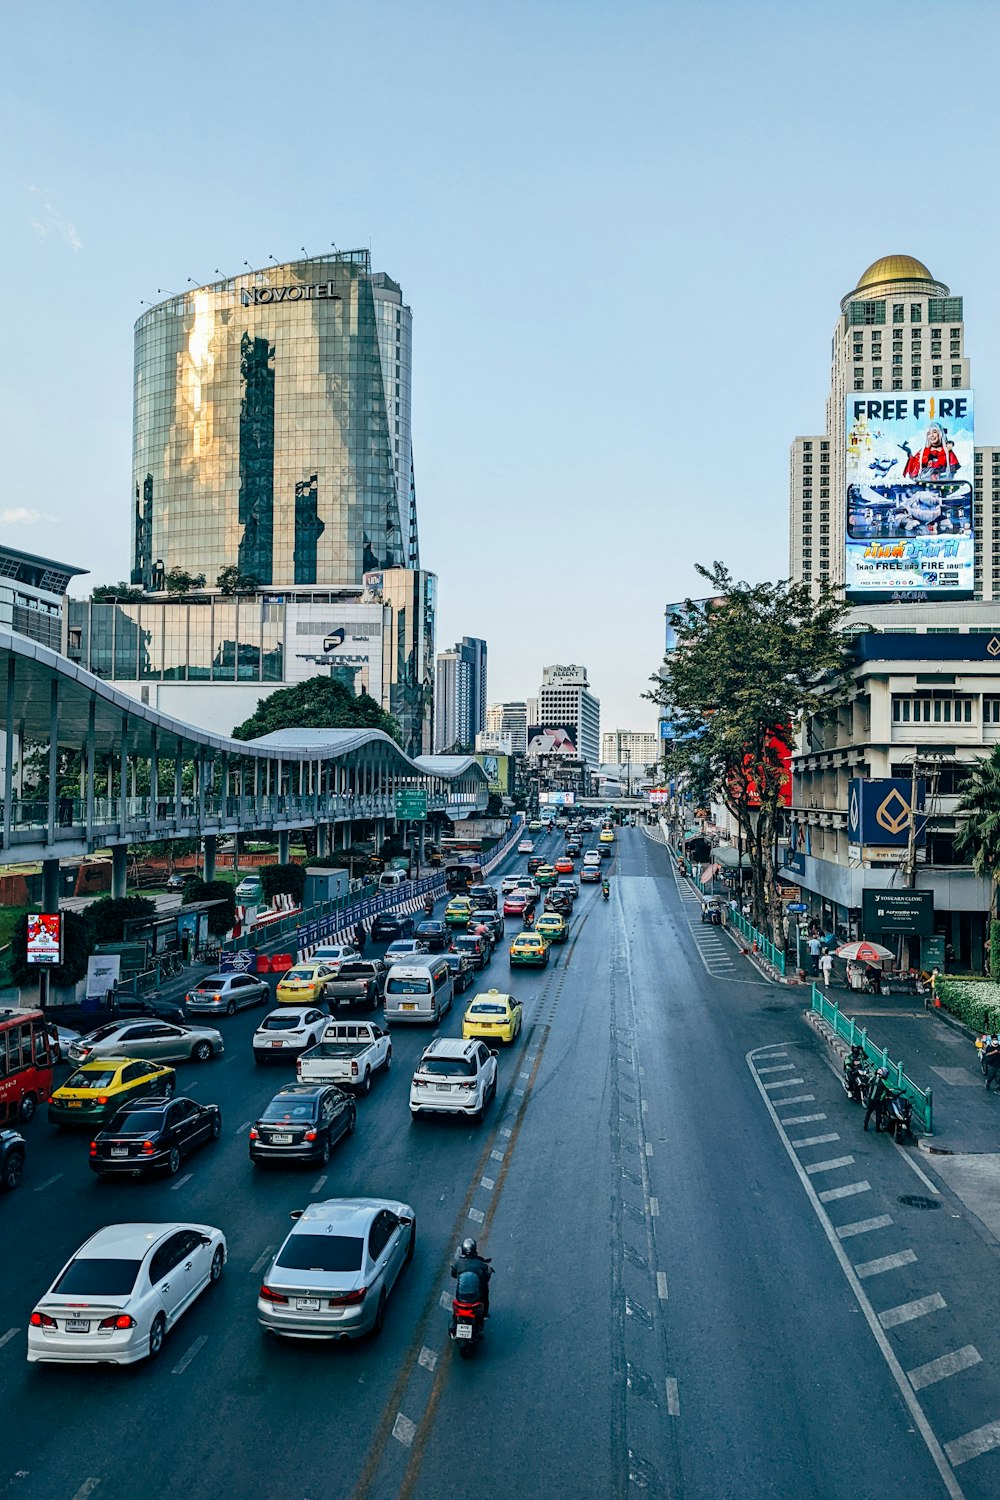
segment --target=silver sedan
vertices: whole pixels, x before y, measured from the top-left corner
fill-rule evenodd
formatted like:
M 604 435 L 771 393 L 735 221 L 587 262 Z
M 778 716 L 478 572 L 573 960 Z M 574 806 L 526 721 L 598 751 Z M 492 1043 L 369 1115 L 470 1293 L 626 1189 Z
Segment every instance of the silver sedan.
M 224 1048 L 222 1035 L 216 1029 L 199 1025 L 182 1025 L 152 1019 L 140 1021 L 109 1023 L 72 1043 L 68 1049 L 68 1057 L 76 1063 L 105 1057 L 125 1057 L 163 1062 L 188 1060 L 205 1061 L 222 1055 Z

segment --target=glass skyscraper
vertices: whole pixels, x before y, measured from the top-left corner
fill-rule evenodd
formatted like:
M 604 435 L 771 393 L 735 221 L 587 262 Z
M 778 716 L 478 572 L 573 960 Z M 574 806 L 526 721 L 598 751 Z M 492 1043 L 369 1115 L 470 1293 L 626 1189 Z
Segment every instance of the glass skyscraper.
M 368 571 L 419 567 L 411 430 L 412 316 L 395 281 L 371 270 L 368 250 L 305 258 L 199 288 L 151 307 L 136 323 L 133 455 L 133 582 L 149 590 L 161 589 L 164 575 L 175 568 L 204 577 L 209 589 L 227 566 L 254 578 L 261 589 L 360 585 Z

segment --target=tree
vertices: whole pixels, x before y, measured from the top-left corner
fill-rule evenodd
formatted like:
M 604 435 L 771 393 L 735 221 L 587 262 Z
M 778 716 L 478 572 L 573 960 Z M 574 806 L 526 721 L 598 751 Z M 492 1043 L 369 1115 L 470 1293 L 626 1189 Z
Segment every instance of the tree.
M 263 893 L 268 902 L 272 902 L 274 897 L 279 894 L 290 894 L 299 906 L 304 896 L 306 875 L 304 867 L 294 863 L 263 866 L 259 871 Z
M 751 863 L 754 924 L 780 943 L 781 905 L 776 888 L 774 851 L 787 776 L 784 763 L 802 719 L 842 696 L 850 676 L 846 640 L 839 627 L 847 606 L 828 586 L 814 600 L 809 587 L 784 580 L 753 585 L 735 581 L 726 566 L 717 560 L 711 568 L 697 567 L 714 596 L 710 606 L 688 599 L 670 620 L 677 632 L 677 645 L 646 696 L 669 711 L 678 731 L 670 752 L 671 767 L 688 776 L 701 802 L 709 790 L 731 809 Z
M 183 594 L 195 589 L 204 588 L 206 580 L 204 573 L 192 574 L 179 567 L 175 567 L 167 571 L 164 578 L 165 587 L 167 592 L 173 594 Z
M 121 603 L 140 602 L 146 598 L 144 590 L 120 580 L 117 584 L 98 585 L 93 588 L 91 595 L 91 601 L 95 603 Z
M 997 919 L 998 885 L 1000 881 L 1000 744 L 987 756 L 976 759 L 961 785 L 957 810 L 969 815 L 960 825 L 955 838 L 955 850 L 970 857 L 975 874 L 990 881 L 990 971 L 994 978 L 1000 976 L 1000 923 Z
M 316 676 L 296 685 L 275 691 L 262 700 L 251 717 L 233 729 L 233 738 L 251 740 L 285 728 L 370 728 L 382 730 L 399 743 L 400 727 L 392 716 L 384 712 L 376 701 L 366 693 L 356 695 L 342 683 L 328 677 Z
M 182 905 L 186 906 L 205 901 L 223 901 L 223 905 L 211 908 L 208 912 L 208 931 L 215 936 L 224 936 L 234 926 L 236 905 L 235 888 L 231 883 L 224 881 L 207 882 L 199 878 L 186 882 L 183 893 Z
M 94 947 L 94 925 L 89 910 L 79 912 L 65 909 L 61 912 L 63 929 L 63 962 L 49 970 L 52 984 L 57 987 L 68 987 L 75 984 L 86 975 L 89 957 Z M 11 977 L 14 984 L 21 985 L 37 984 L 39 980 L 39 965 L 28 965 L 26 956 L 27 940 L 27 915 L 23 915 L 16 925 L 12 939 Z
M 229 565 L 221 571 L 216 580 L 216 585 L 224 595 L 230 595 L 247 592 L 255 592 L 260 584 L 256 576 L 242 573 L 236 565 Z
M 91 904 L 89 911 L 93 922 L 95 941 L 99 943 L 111 943 L 124 941 L 126 923 L 155 916 L 156 903 L 149 898 L 137 895 L 118 898 L 109 896 L 100 898 Z

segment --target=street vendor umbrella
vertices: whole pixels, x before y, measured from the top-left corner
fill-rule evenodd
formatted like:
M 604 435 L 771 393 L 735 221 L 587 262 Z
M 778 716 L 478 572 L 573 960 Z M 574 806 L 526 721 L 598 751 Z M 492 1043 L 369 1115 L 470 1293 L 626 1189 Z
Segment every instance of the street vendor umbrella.
M 836 950 L 836 956 L 846 960 L 853 960 L 872 963 L 877 963 L 894 957 L 892 951 L 876 943 L 866 940 L 845 944 Z

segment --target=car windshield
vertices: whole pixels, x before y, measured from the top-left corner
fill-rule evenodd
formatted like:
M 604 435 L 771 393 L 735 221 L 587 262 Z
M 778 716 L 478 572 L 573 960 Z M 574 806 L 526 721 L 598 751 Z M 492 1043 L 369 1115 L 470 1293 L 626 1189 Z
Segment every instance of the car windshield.
M 299 980 L 312 981 L 316 975 L 314 969 L 302 967 L 303 968 L 294 968 L 287 971 L 285 978 Z
M 304 1019 L 300 1012 L 292 1011 L 288 1013 L 280 1013 L 276 1015 L 271 1015 L 265 1018 L 259 1029 L 266 1030 L 284 1031 L 299 1028 L 303 1023 Z
M 126 1296 L 133 1290 L 142 1261 L 129 1259 L 79 1258 L 71 1261 L 53 1287 L 53 1292 L 61 1294 L 82 1294 L 90 1296 Z
M 364 1243 L 363 1239 L 351 1236 L 301 1232 L 291 1234 L 276 1259 L 276 1265 L 289 1269 L 346 1273 L 361 1270 Z
M 225 987 L 226 983 L 226 979 L 209 979 L 201 982 L 197 987 L 200 992 L 221 992 Z
M 314 1119 L 316 1110 L 316 1101 L 312 1099 L 304 1099 L 294 1101 L 275 1099 L 267 1107 L 260 1118 L 265 1122 L 277 1122 L 310 1121 Z
M 145 1110 L 131 1112 L 125 1111 L 117 1115 L 108 1127 L 108 1133 L 119 1134 L 137 1134 L 148 1135 L 161 1129 L 163 1124 L 163 1116 L 159 1111 Z
M 475 1071 L 474 1065 L 470 1060 L 463 1058 L 438 1057 L 423 1059 L 420 1065 L 420 1071 L 425 1074 L 446 1077 L 466 1077 L 474 1075 Z
M 80 1070 L 69 1077 L 63 1087 L 67 1089 L 107 1089 L 116 1081 L 117 1073 L 115 1069 L 103 1069 L 101 1070 Z
M 501 1003 L 487 1002 L 477 1003 L 470 1007 L 469 1015 L 492 1015 L 497 1014 L 506 1015 L 506 1006 Z
M 397 995 L 425 995 L 430 993 L 431 987 L 430 980 L 426 978 L 401 978 L 391 974 L 387 983 L 387 993 Z

